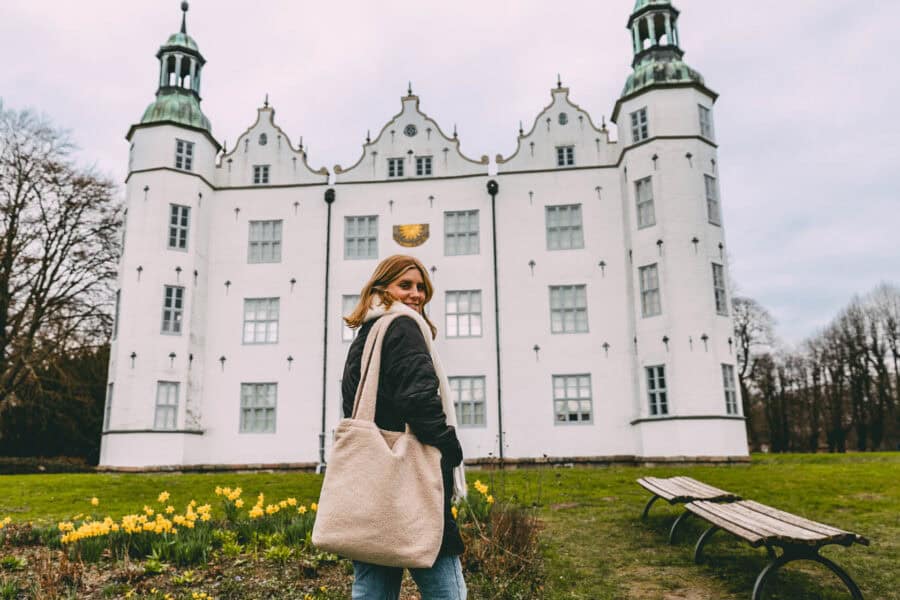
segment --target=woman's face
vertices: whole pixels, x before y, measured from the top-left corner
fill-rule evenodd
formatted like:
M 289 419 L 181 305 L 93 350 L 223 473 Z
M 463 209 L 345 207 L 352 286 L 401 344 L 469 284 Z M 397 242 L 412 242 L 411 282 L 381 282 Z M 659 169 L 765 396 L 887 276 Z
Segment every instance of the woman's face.
M 422 314 L 426 296 L 425 285 L 421 274 L 417 268 L 411 267 L 387 286 L 386 290 L 394 298 L 417 311 Z

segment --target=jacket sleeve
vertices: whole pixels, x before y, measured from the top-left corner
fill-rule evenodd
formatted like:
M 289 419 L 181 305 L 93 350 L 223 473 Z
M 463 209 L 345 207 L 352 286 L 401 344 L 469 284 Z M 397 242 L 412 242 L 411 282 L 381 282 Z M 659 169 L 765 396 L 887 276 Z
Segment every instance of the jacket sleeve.
M 462 461 L 462 451 L 454 427 L 448 426 L 440 397 L 438 378 L 422 332 L 416 322 L 408 317 L 399 317 L 390 324 L 386 333 L 382 349 L 381 377 L 390 382 L 393 399 L 397 411 L 409 425 L 412 431 L 421 442 L 435 446 L 441 450 L 444 464 L 448 466 L 456 466 Z

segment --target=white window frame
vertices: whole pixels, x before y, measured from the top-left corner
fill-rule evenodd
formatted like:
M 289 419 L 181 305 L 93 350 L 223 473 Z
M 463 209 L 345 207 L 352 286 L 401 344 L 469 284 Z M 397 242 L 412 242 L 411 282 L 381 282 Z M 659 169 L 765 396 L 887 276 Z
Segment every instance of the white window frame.
M 705 173 L 704 177 L 705 193 L 706 197 L 708 220 L 709 223 L 717 226 L 721 226 L 721 213 L 717 182 L 717 178 Z
M 360 298 L 359 294 L 342 295 L 342 317 L 348 316 L 355 308 L 359 302 Z M 357 336 L 359 329 L 350 328 L 341 318 L 341 323 L 342 327 L 341 336 L 343 342 L 352 342 Z
M 270 183 L 270 165 L 267 164 L 253 165 L 253 185 L 265 185 Z
M 103 420 L 102 431 L 107 431 L 109 428 L 114 389 L 114 382 L 108 382 L 107 386 Z
M 549 251 L 561 250 L 580 249 L 584 248 L 582 204 L 569 204 L 565 205 L 545 205 L 546 246 Z
M 450 392 L 457 418 L 457 423 L 460 428 L 486 427 L 486 385 L 484 376 L 449 376 Z
M 636 143 L 645 140 L 649 138 L 649 122 L 647 110 L 647 107 L 643 107 L 631 113 L 630 114 L 630 118 L 632 138 L 633 142 Z
M 161 333 L 169 335 L 181 335 L 183 326 L 185 288 L 181 286 L 164 285 L 164 291 L 162 315 Z
M 549 286 L 551 334 L 577 334 L 589 332 L 587 306 L 586 284 L 575 284 L 573 285 L 565 285 Z
M 445 294 L 445 337 L 452 338 L 481 337 L 483 333 L 482 302 L 482 290 L 448 290 Z
M 557 167 L 575 166 L 575 160 L 574 145 L 568 145 L 566 146 L 556 146 L 557 158 Z
M 723 316 L 728 316 L 729 312 L 728 308 L 727 291 L 725 276 L 724 265 L 712 262 L 712 271 L 714 295 L 716 314 Z
M 261 298 L 244 298 L 243 317 L 242 342 L 246 345 L 278 344 L 279 336 L 280 306 L 280 297 L 263 297 Z
M 726 415 L 739 415 L 735 377 L 735 369 L 733 365 L 723 363 L 721 365 L 722 369 L 724 394 L 725 398 Z
M 710 108 L 698 103 L 698 107 L 700 130 L 700 135 L 710 140 L 714 140 L 714 131 L 712 119 L 712 112 Z
M 654 263 L 639 268 L 639 277 L 641 297 L 641 310 L 643 318 L 653 317 L 662 314 L 660 285 L 658 263 Z
M 388 177 L 393 178 L 404 177 L 404 158 L 388 158 Z
M 432 156 L 416 156 L 416 176 L 432 176 Z
M 363 216 L 345 216 L 344 243 L 344 258 L 350 260 L 361 260 L 378 258 L 378 215 L 365 215 Z M 360 246 L 365 244 L 365 252 L 360 252 Z
M 194 143 L 192 142 L 176 138 L 175 157 L 174 165 L 176 169 L 187 171 L 192 171 L 194 152 Z
M 179 382 L 165 381 L 161 380 L 157 382 L 157 390 L 154 417 L 154 430 L 177 430 L 180 386 Z
M 281 263 L 283 220 L 251 220 L 248 224 L 248 264 L 273 263 Z
M 117 289 L 115 296 L 114 319 L 112 335 L 113 340 L 117 339 L 119 326 L 120 315 L 121 293 L 121 289 Z
M 652 177 L 650 176 L 635 181 L 635 200 L 637 225 L 638 229 L 648 228 L 656 225 L 655 214 L 655 208 L 652 185 Z
M 593 404 L 591 378 L 590 373 L 581 373 L 579 374 L 570 374 L 552 375 L 554 422 L 557 425 L 593 424 Z
M 239 433 L 275 433 L 277 428 L 277 383 L 272 382 L 250 383 L 242 382 L 240 390 L 240 400 Z
M 180 251 L 187 251 L 190 225 L 190 206 L 170 203 L 167 248 Z
M 474 210 L 450 211 L 444 211 L 444 256 L 476 255 L 480 253 L 480 218 L 479 209 Z
M 652 417 L 661 417 L 669 414 L 669 407 L 666 376 L 665 369 L 665 365 L 653 365 L 645 367 L 646 380 L 648 397 L 648 415 Z

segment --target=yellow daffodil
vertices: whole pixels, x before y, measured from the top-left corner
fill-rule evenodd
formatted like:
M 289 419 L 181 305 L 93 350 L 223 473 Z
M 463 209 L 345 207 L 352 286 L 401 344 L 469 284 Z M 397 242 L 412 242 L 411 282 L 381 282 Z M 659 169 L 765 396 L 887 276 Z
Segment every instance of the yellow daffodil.
M 291 497 L 286 500 L 287 504 L 291 506 L 295 506 L 297 505 L 297 501 L 295 498 Z
M 318 508 L 318 504 L 314 502 L 312 504 L 311 502 L 310 508 L 312 511 L 317 512 Z
M 456 506 L 452 506 L 451 508 L 451 512 L 454 519 L 456 519 L 458 516 L 458 510 Z
M 486 499 L 487 503 L 489 504 L 493 504 L 494 502 L 494 498 L 492 495 L 488 495 Z
M 169 492 L 165 491 L 164 491 L 159 494 L 159 495 L 157 499 L 160 504 L 164 504 L 168 500 L 170 496 Z
M 242 508 L 244 504 L 244 502 L 242 499 L 239 499 L 235 500 L 235 506 L 238 508 Z
M 305 505 L 302 505 L 297 508 L 297 512 L 300 514 L 305 514 L 307 511 L 307 509 Z
M 94 506 L 98 506 L 99 504 L 99 499 L 96 497 L 92 497 L 90 501 L 91 505 Z
M 171 514 L 175 512 L 175 507 L 171 505 L 170 505 L 166 507 L 165 511 L 167 514 Z

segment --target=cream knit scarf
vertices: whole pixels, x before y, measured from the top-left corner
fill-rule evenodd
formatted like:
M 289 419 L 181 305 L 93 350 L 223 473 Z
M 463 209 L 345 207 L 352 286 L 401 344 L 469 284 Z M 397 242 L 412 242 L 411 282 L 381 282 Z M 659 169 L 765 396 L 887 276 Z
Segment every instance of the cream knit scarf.
M 448 380 L 433 343 L 431 329 L 420 314 L 416 311 L 399 301 L 394 301 L 386 311 L 379 297 L 374 296 L 370 307 L 363 320 L 365 322 L 375 319 L 388 313 L 397 313 L 412 317 L 419 326 L 427 345 L 439 382 L 439 389 L 444 411 L 448 424 L 456 428 L 457 422 L 454 406 L 452 402 Z M 453 470 L 453 494 L 455 499 L 465 499 L 467 492 L 463 465 L 462 463 Z

